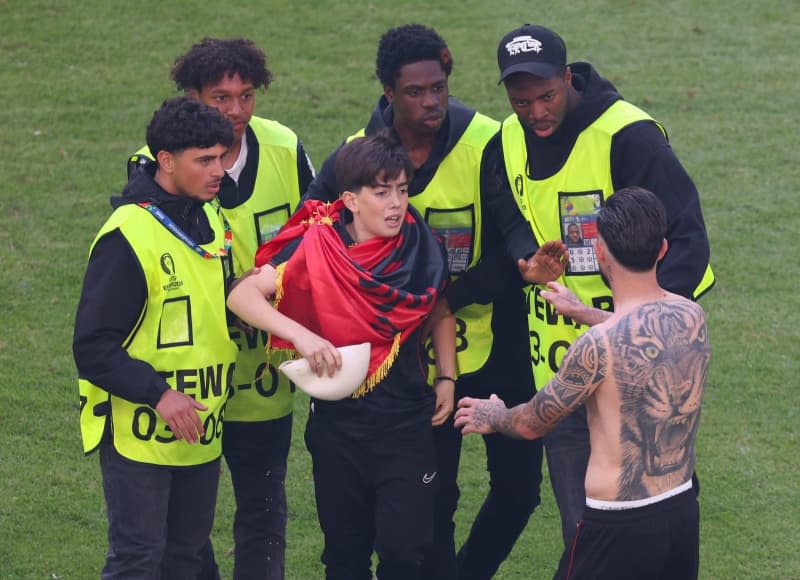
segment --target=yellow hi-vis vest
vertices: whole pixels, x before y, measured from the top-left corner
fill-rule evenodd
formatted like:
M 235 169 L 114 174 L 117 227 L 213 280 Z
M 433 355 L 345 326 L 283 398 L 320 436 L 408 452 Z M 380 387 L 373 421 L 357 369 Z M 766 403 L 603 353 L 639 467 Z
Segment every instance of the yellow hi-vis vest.
M 224 407 L 233 374 L 237 348 L 228 336 L 225 306 L 225 276 L 221 259 L 204 259 L 169 231 L 145 209 L 133 204 L 117 208 L 101 229 L 92 245 L 112 230 L 119 229 L 132 248 L 144 274 L 147 286 L 146 303 L 136 327 L 123 345 L 131 357 L 148 362 L 172 388 L 188 394 L 208 407 L 208 411 L 198 412 L 206 431 L 199 443 L 191 444 L 177 440 L 153 407 L 128 401 L 112 395 L 86 380 L 79 379 L 81 408 L 80 418 L 84 452 L 89 453 L 99 445 L 108 418 L 98 410 L 109 404 L 114 446 L 121 455 L 131 460 L 158 465 L 181 466 L 197 465 L 217 459 L 221 453 L 221 440 Z M 215 210 L 207 203 L 204 210 L 214 231 L 214 241 L 201 246 L 212 254 L 223 245 L 224 229 Z
M 481 158 L 487 142 L 497 133 L 499 122 L 476 112 L 467 128 L 453 148 L 440 163 L 432 179 L 423 191 L 409 198 L 410 203 L 417 209 L 446 248 L 451 279 L 455 279 L 477 263 L 481 254 L 482 217 L 481 212 L 480 181 Z M 480 370 L 487 361 L 491 351 L 493 339 L 491 325 L 492 305 L 471 304 L 460 309 L 456 312 L 457 323 L 456 350 L 459 375 L 466 375 Z M 432 346 L 429 341 L 426 350 L 431 377 L 435 371 Z M 347 140 L 364 135 L 363 130 Z
M 299 139 L 292 130 L 275 121 L 253 116 L 249 124 L 259 144 L 258 168 L 253 193 L 245 202 L 234 208 L 220 208 L 233 230 L 233 273 L 238 277 L 253 267 L 255 254 L 260 244 L 270 240 L 286 222 L 300 200 L 297 151 Z M 249 334 L 232 324 L 228 330 L 239 350 L 233 382 L 233 391 L 226 407 L 226 421 L 250 422 L 276 419 L 290 414 L 293 409 L 294 385 L 282 374 L 276 368 L 288 356 L 278 352 L 271 354 L 269 362 L 265 354 L 267 332 L 255 329 Z M 148 148 L 144 147 L 134 155 L 152 158 Z
M 517 116 L 512 114 L 502 124 L 501 135 L 506 171 L 514 197 L 522 214 L 530 224 L 539 245 L 549 240 L 562 239 L 567 243 L 569 258 L 567 270 L 559 281 L 575 293 L 582 302 L 604 310 L 613 310 L 613 302 L 610 290 L 602 281 L 594 254 L 594 243 L 597 236 L 596 217 L 604 202 L 614 193 L 610 165 L 612 138 L 623 128 L 637 121 L 652 120 L 645 112 L 624 101 L 617 101 L 579 135 L 565 164 L 558 172 L 544 180 L 531 180 L 528 176 L 528 158 L 524 132 Z M 564 355 L 574 340 L 587 328 L 566 317 L 558 315 L 553 307 L 539 295 L 545 286 L 535 285 L 528 290 L 529 325 L 531 357 L 537 388 L 542 389 L 558 370 Z M 710 287 L 714 279 L 709 265 L 694 295 L 698 296 Z M 570 230 L 577 230 L 577 239 L 569 237 Z

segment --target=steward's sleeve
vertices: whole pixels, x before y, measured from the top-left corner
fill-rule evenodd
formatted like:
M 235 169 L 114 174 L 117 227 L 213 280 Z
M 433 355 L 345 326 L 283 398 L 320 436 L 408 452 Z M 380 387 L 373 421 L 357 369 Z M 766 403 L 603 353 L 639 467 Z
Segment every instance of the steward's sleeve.
M 499 197 L 505 193 L 498 191 L 499 179 L 492 161 L 487 161 L 487 154 L 485 149 L 481 165 L 481 208 L 483 219 L 481 246 L 481 256 L 477 264 L 468 270 L 449 285 L 445 293 L 452 312 L 473 303 L 487 304 L 495 300 L 511 288 L 520 288 L 525 284 L 521 278 L 516 263 L 517 257 L 526 257 L 536 251 L 535 239 L 527 223 L 519 212 L 509 190 L 507 196 L 507 202 Z M 509 247 L 509 239 L 515 240 Z
M 335 165 L 335 158 L 341 146 L 326 158 L 319 172 L 310 184 L 301 200 L 300 205 L 307 199 L 313 199 L 331 202 L 335 201 L 338 197 L 338 188 L 336 180 Z
M 297 154 L 299 185 L 299 190 L 300 198 L 308 190 L 309 186 L 315 177 L 315 171 L 310 158 L 305 151 L 302 142 L 298 140 Z
M 611 156 L 612 179 L 615 190 L 630 186 L 638 186 L 652 191 L 664 204 L 667 216 L 667 238 L 669 249 L 664 259 L 659 263 L 657 273 L 659 282 L 665 289 L 691 299 L 706 274 L 710 253 L 709 242 L 703 218 L 697 189 L 671 148 L 666 138 L 657 125 L 649 121 L 643 121 L 625 128 L 616 135 L 612 143 Z M 710 281 L 707 277 L 704 283 L 713 284 L 713 274 Z
M 481 179 L 482 194 L 486 209 L 486 220 L 491 221 L 495 224 L 503 240 L 507 252 L 512 261 L 532 256 L 538 249 L 538 244 L 529 224 L 520 211 L 509 183 L 504 162 L 500 132 L 488 142 L 482 161 Z
M 123 346 L 138 322 L 146 301 L 146 282 L 138 261 L 128 243 L 119 231 L 115 230 L 106 235 L 95 244 L 88 263 L 77 311 L 73 339 L 73 352 L 79 376 L 114 395 L 135 403 L 142 403 L 155 407 L 168 385 L 147 362 L 132 358 Z
M 525 284 L 520 275 L 515 262 L 510 259 L 506 253 L 498 232 L 493 223 L 484 223 L 481 245 L 481 257 L 477 263 L 448 285 L 445 294 L 452 312 L 471 304 L 489 304 L 511 288 L 521 288 Z

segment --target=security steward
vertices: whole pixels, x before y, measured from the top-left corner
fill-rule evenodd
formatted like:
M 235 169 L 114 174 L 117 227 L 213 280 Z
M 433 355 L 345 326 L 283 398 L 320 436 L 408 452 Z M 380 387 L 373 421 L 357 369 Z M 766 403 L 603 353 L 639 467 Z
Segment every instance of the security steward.
M 511 257 L 527 256 L 546 240 L 561 238 L 568 247 L 567 269 L 559 282 L 572 291 L 582 303 L 596 308 L 600 322 L 614 309 L 611 293 L 601 275 L 594 248 L 597 240 L 597 215 L 614 191 L 633 185 L 653 191 L 667 211 L 669 251 L 657 267 L 658 282 L 667 290 L 695 300 L 712 287 L 715 278 L 709 264 L 710 249 L 697 189 L 670 146 L 663 126 L 644 111 L 624 100 L 613 85 L 588 62 L 567 63 L 565 42 L 558 34 L 542 26 L 526 24 L 507 33 L 497 47 L 499 72 L 513 113 L 503 122 L 501 132 L 487 145 L 486 154 L 492 164 L 499 165 L 503 183 L 487 202 L 497 216 L 517 212 L 526 218 L 529 227 L 511 227 L 503 234 Z M 545 445 L 549 475 L 562 520 L 564 546 L 569 549 L 585 505 L 584 481 L 590 448 L 585 408 L 580 408 L 545 436 Z M 589 327 L 559 314 L 540 294 L 546 287 L 534 284 L 530 289 L 528 319 L 532 362 L 537 386 L 544 386 L 555 375 L 569 346 Z M 569 230 L 577 228 L 580 235 L 570 239 Z
M 114 210 L 93 241 L 75 321 L 73 351 L 79 375 L 81 433 L 86 454 L 98 449 L 109 524 L 109 546 L 102 578 L 194 578 L 202 566 L 201 552 L 212 527 L 219 475 L 223 414 L 237 350 L 227 333 L 224 258 L 231 247 L 231 230 L 209 203 L 216 196 L 223 174 L 222 157 L 233 139 L 231 124 L 215 110 L 192 99 L 181 97 L 165 101 L 147 127 L 147 143 L 156 160 L 136 170 L 121 196 L 110 199 Z
M 217 198 L 221 211 L 234 233 L 232 265 L 236 278 L 253 267 L 256 248 L 272 238 L 286 221 L 313 177 L 313 168 L 296 133 L 279 122 L 254 115 L 257 92 L 268 88 L 272 80 L 264 52 L 250 40 L 241 38 L 224 39 L 204 38 L 176 60 L 171 76 L 180 91 L 220 111 L 233 125 L 235 140 L 223 158 L 225 172 Z M 237 505 L 233 526 L 234 541 L 234 579 L 260 577 L 279 579 L 284 578 L 287 513 L 285 481 L 292 430 L 294 387 L 276 368 L 283 359 L 276 354 L 268 361 L 265 353 L 266 333 L 248 328 L 231 317 L 228 331 L 239 348 L 231 397 L 226 408 L 226 425 L 223 453 L 230 472 Z M 202 580 L 218 578 L 213 550 L 209 544 Z M 146 147 L 132 156 L 128 165 L 129 174 L 140 164 L 152 157 Z

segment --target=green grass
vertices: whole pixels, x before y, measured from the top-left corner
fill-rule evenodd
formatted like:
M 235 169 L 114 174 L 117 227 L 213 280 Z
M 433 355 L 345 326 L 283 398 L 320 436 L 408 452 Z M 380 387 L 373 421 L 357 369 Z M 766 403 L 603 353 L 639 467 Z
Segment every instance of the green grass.
M 364 125 L 380 89 L 373 72 L 376 41 L 387 27 L 415 20 L 436 27 L 448 41 L 456 62 L 450 90 L 469 104 L 500 119 L 509 112 L 494 64 L 496 42 L 509 29 L 530 20 L 554 27 L 567 41 L 570 60 L 591 60 L 624 94 L 666 124 L 674 148 L 701 190 L 718 287 L 702 302 L 709 314 L 714 353 L 698 446 L 698 470 L 703 483 L 701 578 L 800 578 L 798 417 L 799 263 L 797 252 L 800 178 L 797 169 L 796 40 L 800 34 L 800 12 L 783 2 L 579 0 L 569 3 L 398 0 L 392 4 L 370 1 L 156 2 L 0 0 L 0 172 L 5 184 L 0 199 L 2 331 L 0 338 L 0 486 L 0 578 L 96 578 L 104 558 L 106 524 L 97 459 L 82 457 L 78 433 L 76 375 L 70 349 L 72 324 L 89 243 L 109 211 L 108 198 L 124 186 L 126 157 L 143 142 L 146 123 L 163 98 L 174 94 L 167 75 L 173 59 L 202 36 L 249 36 L 268 50 L 276 82 L 258 98 L 257 113 L 283 121 L 301 135 L 317 167 L 342 138 Z M 288 576 L 304 580 L 323 577 L 319 557 L 321 538 L 314 510 L 309 458 L 302 444 L 305 398 L 298 398 L 288 489 L 290 504 Z M 550 578 L 559 556 L 559 518 L 546 482 L 542 504 L 497 577 L 504 579 Z M 467 438 L 462 463 L 463 494 L 457 522 L 461 541 L 485 491 L 485 464 L 479 438 Z M 214 538 L 223 573 L 230 578 L 232 495 L 227 479 L 222 482 Z

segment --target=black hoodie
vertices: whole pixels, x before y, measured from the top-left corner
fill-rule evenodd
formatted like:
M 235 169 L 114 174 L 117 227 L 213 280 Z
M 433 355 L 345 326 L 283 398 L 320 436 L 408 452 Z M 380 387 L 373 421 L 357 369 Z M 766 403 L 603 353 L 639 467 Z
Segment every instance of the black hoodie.
M 146 280 L 132 248 L 119 230 L 114 230 L 102 237 L 95 245 L 89 259 L 77 311 L 73 340 L 73 352 L 80 377 L 88 380 L 114 395 L 136 403 L 143 403 L 155 407 L 168 385 L 148 363 L 130 357 L 122 345 L 133 330 L 139 319 L 147 298 Z M 157 165 L 152 162 L 135 170 L 121 196 L 112 197 L 110 201 L 113 209 L 124 205 L 148 201 L 159 207 L 185 232 L 200 245 L 212 241 L 214 234 L 203 209 L 203 202 L 166 193 L 154 180 Z
M 709 260 L 709 244 L 701 210 L 697 189 L 675 155 L 661 130 L 652 121 L 640 121 L 627 126 L 614 136 L 609 160 L 614 190 L 630 186 L 643 187 L 655 193 L 666 207 L 667 216 L 669 251 L 658 267 L 659 284 L 668 290 L 689 298 L 702 278 Z M 528 155 L 529 178 L 540 180 L 551 176 L 561 169 L 581 132 L 590 125 L 615 102 L 623 98 L 610 81 L 600 76 L 591 64 L 583 62 L 571 63 L 572 85 L 581 97 L 577 107 L 569 112 L 555 133 L 548 138 L 540 138 L 523 123 Z M 491 164 L 499 178 L 496 189 L 487 189 L 487 204 L 492 215 L 501 216 L 517 210 L 505 171 L 501 141 L 499 134 L 486 146 L 486 162 Z M 538 246 L 528 228 L 523 228 L 516 222 L 509 222 L 497 217 L 502 225 L 507 251 L 514 257 L 530 256 Z

